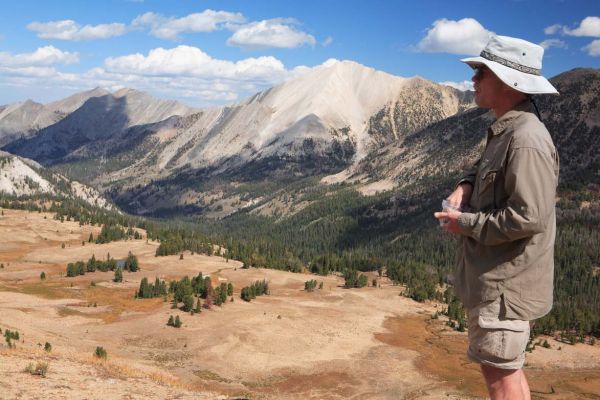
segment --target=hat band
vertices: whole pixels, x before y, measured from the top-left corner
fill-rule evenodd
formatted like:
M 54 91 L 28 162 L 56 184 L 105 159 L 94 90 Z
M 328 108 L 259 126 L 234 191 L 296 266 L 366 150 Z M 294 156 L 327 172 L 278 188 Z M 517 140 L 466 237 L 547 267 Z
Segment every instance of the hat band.
M 541 75 L 541 70 L 536 68 L 530 67 L 517 63 L 511 61 L 488 52 L 484 50 L 480 54 L 480 56 L 491 61 L 496 62 L 500 64 L 515 70 L 525 73 L 535 75 Z

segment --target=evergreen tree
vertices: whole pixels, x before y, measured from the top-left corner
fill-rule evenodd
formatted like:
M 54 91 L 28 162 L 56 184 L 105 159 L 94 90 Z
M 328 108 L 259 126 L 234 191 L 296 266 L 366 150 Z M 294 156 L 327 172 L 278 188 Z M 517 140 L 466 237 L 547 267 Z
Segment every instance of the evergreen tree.
M 125 263 L 125 269 L 126 269 L 131 272 L 135 272 L 139 270 L 138 260 L 136 256 L 131 253 L 131 251 L 129 251 L 128 256 Z
M 114 277 L 113 281 L 116 282 L 122 282 L 123 280 L 123 273 L 121 268 L 119 266 L 115 271 Z
M 193 296 L 190 294 L 186 294 L 183 298 L 183 311 L 184 311 L 188 312 L 192 310 L 194 304 Z

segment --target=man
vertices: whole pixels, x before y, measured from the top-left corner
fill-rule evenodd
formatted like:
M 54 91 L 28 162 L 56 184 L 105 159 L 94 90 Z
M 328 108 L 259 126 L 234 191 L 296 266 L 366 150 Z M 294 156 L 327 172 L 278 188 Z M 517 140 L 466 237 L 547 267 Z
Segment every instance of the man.
M 531 94 L 559 93 L 540 73 L 544 48 L 520 39 L 493 35 L 480 56 L 461 60 L 474 69 L 475 102 L 480 107 L 492 110 L 496 118 L 488 130 L 485 151 L 471 173 L 461 180 L 447 201 L 470 211 L 464 212 L 447 209 L 434 215 L 441 220 L 444 229 L 459 236 L 456 273 L 454 279 L 455 288 L 468 313 L 469 347 L 467 353 L 470 359 L 479 363 L 492 399 L 530 399 L 530 391 L 523 371 L 524 355 L 530 332 L 530 322 L 548 313 L 552 307 L 553 284 L 553 259 L 555 232 L 555 194 L 558 181 L 558 156 L 548 131 L 531 109 Z

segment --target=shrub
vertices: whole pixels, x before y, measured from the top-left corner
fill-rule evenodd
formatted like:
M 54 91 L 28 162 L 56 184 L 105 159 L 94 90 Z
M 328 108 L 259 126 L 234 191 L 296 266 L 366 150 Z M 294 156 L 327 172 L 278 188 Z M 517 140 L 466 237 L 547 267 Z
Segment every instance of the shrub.
M 46 275 L 45 272 L 41 272 L 40 277 L 41 280 L 45 280 L 46 279 Z
M 44 362 L 38 362 L 34 368 L 33 363 L 29 363 L 27 367 L 25 368 L 25 372 L 27 372 L 33 375 L 38 375 L 42 377 L 45 377 L 47 373 L 48 369 L 48 363 Z
M 95 349 L 94 356 L 100 359 L 106 359 L 107 357 L 107 352 L 103 347 L 99 346 Z
M 52 346 L 49 342 L 45 342 L 44 349 L 47 352 L 51 352 L 52 350 Z
M 314 280 L 305 281 L 304 290 L 308 292 L 313 292 L 317 286 L 317 281 L 313 279 Z

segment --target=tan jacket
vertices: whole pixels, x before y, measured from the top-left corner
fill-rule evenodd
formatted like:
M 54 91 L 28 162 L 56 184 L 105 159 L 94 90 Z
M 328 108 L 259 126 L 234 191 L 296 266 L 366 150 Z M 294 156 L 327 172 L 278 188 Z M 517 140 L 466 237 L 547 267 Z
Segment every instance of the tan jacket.
M 529 100 L 497 119 L 488 130 L 487 144 L 482 156 L 475 166 L 473 172 L 462 180 L 473 183 L 473 192 L 469 205 L 472 211 L 461 214 L 458 220 L 461 235 L 457 257 L 457 266 L 454 282 L 458 294 L 466 308 L 472 308 L 484 301 L 494 300 L 503 294 L 505 309 L 504 317 L 527 320 L 537 319 L 551 311 L 553 295 L 554 243 L 556 230 L 555 197 L 558 182 L 559 158 L 547 129 L 529 109 Z

